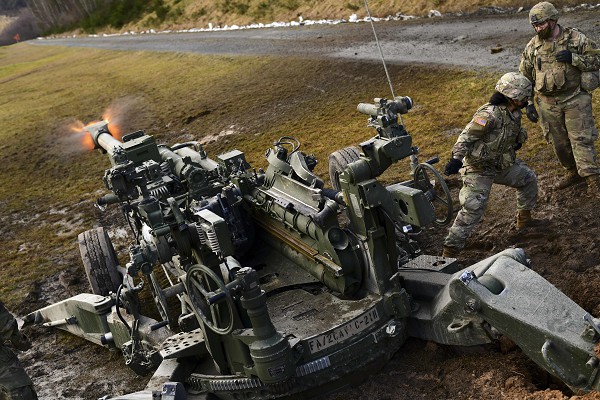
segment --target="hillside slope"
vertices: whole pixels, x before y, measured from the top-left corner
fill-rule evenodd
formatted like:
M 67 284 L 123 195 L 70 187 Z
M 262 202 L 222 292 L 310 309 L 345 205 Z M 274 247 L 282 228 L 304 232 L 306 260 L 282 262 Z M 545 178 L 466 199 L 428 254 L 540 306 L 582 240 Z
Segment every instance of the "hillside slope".
M 333 0 L 221 0 L 217 1 L 207 0 L 165 0 L 165 4 L 170 7 L 169 17 L 164 24 L 175 26 L 196 25 L 230 25 L 234 24 L 243 25 L 253 23 L 262 23 L 274 21 L 290 21 L 297 20 L 300 16 L 304 19 L 347 19 L 353 14 L 363 17 L 367 15 L 364 1 L 358 0 L 337 1 Z M 470 1 L 462 0 L 427 0 L 418 2 L 407 0 L 373 0 L 368 3 L 372 16 L 381 17 L 398 14 L 420 16 L 427 16 L 430 10 L 436 10 L 444 14 L 449 13 L 474 13 L 482 9 L 530 7 L 538 2 L 534 0 L 501 0 L 492 2 L 481 0 Z M 555 2 L 556 6 L 576 5 L 582 2 L 568 0 Z M 150 20 L 148 15 L 137 24 Z

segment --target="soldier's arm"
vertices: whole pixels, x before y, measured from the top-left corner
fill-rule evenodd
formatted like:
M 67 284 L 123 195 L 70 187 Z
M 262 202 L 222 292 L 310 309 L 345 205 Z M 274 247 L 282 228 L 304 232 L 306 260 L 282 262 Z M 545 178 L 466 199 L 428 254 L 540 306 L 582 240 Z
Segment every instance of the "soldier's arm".
M 521 58 L 519 69 L 519 72 L 527 78 L 532 82 L 532 90 L 529 103 L 531 104 L 533 103 L 534 91 L 533 87 L 535 86 L 535 67 L 533 57 L 533 53 L 530 49 L 529 44 L 522 53 Z
M 0 301 L 0 340 L 3 342 L 11 339 L 16 331 L 18 332 L 18 327 L 17 323 L 15 319 L 12 315 L 4 306 Z
M 521 144 L 525 143 L 528 138 L 528 134 L 525 128 L 521 127 L 520 130 L 520 131 L 517 137 L 517 143 L 521 143 Z
M 478 110 L 460 135 L 457 141 L 453 147 L 452 153 L 453 157 L 462 160 L 470 151 L 474 142 L 482 138 L 489 130 L 493 128 L 495 121 L 493 114 L 486 110 Z
M 596 71 L 600 69 L 600 50 L 595 42 L 578 32 L 579 39 L 578 37 L 577 49 L 578 51 L 572 54 L 572 65 L 583 71 Z
M 19 350 L 24 351 L 30 348 L 31 344 L 28 338 L 20 332 L 17 321 L 14 317 L 4 306 L 0 301 L 0 339 L 2 343 L 10 340 L 14 347 Z

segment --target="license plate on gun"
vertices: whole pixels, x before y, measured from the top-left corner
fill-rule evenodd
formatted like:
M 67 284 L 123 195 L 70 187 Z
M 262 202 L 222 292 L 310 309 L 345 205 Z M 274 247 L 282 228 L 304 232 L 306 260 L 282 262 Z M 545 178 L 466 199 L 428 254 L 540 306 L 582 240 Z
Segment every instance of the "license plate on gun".
M 374 308 L 338 328 L 326 333 L 310 339 L 307 341 L 311 354 L 327 348 L 358 334 L 371 326 L 380 319 L 376 308 Z

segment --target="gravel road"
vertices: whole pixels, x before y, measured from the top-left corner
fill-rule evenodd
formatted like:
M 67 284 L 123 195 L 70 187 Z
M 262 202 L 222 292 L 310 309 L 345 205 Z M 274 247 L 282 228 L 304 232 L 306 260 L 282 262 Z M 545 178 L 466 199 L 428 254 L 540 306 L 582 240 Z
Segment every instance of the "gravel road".
M 38 40 L 31 42 L 40 45 L 81 46 L 117 50 L 185 52 L 205 54 L 238 55 L 277 55 L 286 56 L 343 58 L 364 61 L 380 60 L 380 55 L 375 43 L 370 23 L 343 23 L 335 25 L 317 25 L 282 28 L 251 29 L 186 33 L 168 33 L 97 37 L 59 38 Z M 374 24 L 387 63 L 419 63 L 445 65 L 463 68 L 489 68 L 501 71 L 514 70 L 518 67 L 520 52 L 534 33 L 528 22 L 526 11 L 508 14 L 458 16 L 400 21 L 381 21 Z M 560 16 L 560 24 L 576 27 L 595 40 L 600 43 L 600 9 L 567 13 Z

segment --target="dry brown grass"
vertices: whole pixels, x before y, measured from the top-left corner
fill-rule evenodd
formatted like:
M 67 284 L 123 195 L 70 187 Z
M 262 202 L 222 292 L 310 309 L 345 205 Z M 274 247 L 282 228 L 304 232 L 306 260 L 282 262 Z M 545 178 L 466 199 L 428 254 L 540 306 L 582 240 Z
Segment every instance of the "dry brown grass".
M 76 242 L 77 234 L 98 224 L 98 215 L 91 203 L 104 192 L 101 178 L 109 163 L 105 155 L 83 151 L 77 139 L 69 129 L 71 122 L 97 120 L 107 107 L 120 111 L 123 131 L 128 132 L 140 129 L 157 136 L 159 142 L 173 143 L 234 132 L 204 147 L 211 156 L 236 148 L 245 151 L 249 162 L 256 167 L 265 167 L 264 152 L 279 136 L 292 135 L 301 140 L 304 151 L 315 154 L 320 161 L 315 172 L 327 178 L 327 154 L 339 148 L 360 143 L 375 133 L 366 127 L 366 117 L 356 111 L 357 103 L 388 95 L 389 89 L 380 65 L 339 61 L 246 57 L 211 57 L 173 53 L 121 52 L 39 46 L 23 43 L 0 49 L 0 127 L 0 159 L 4 162 L 0 180 L 0 250 L 2 265 L 0 272 L 0 297 L 13 305 L 26 295 L 32 283 L 80 263 Z M 404 123 L 422 152 L 422 161 L 438 154 L 446 161 L 457 134 L 468 121 L 476 108 L 488 99 L 497 76 L 486 72 L 467 72 L 418 67 L 389 66 L 397 95 L 411 95 L 417 106 L 404 117 Z M 534 159 L 535 167 L 545 168 L 542 161 L 548 157 L 549 147 L 543 145 L 537 128 L 528 123 L 532 139 L 522 153 Z M 385 181 L 408 179 L 408 160 L 385 175 Z
M 173 14 L 177 14 L 177 18 L 168 18 L 162 27 L 175 28 L 206 27 L 211 22 L 213 26 L 224 25 L 245 25 L 253 23 L 268 23 L 274 21 L 295 21 L 301 16 L 305 19 L 348 19 L 350 15 L 355 14 L 362 18 L 367 15 L 363 0 L 347 0 L 343 1 L 321 0 L 169 0 L 164 2 L 170 5 Z M 481 0 L 470 1 L 462 0 L 433 0 L 421 1 L 399 0 L 371 0 L 368 5 L 372 15 L 378 17 L 384 17 L 398 13 L 423 17 L 427 15 L 430 10 L 437 10 L 443 13 L 473 13 L 484 7 L 511 7 L 516 9 L 520 7 L 532 7 L 538 0 L 500 0 L 492 2 Z M 124 29 L 140 29 L 146 27 L 151 18 L 147 18 L 139 22 L 130 25 Z M 576 0 L 554 1 L 555 6 L 560 7 L 564 5 L 578 5 L 582 2 Z

